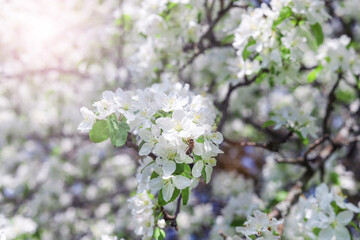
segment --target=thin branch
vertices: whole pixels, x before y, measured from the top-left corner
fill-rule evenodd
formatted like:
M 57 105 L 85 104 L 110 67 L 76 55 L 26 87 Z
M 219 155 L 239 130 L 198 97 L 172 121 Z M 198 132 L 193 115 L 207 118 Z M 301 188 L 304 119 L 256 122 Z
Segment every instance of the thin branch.
M 323 135 L 330 133 L 330 130 L 328 126 L 328 123 L 330 115 L 333 109 L 333 105 L 336 99 L 335 92 L 339 84 L 342 77 L 342 73 L 340 73 L 336 82 L 330 92 L 328 96 L 328 103 L 327 103 L 325 116 L 323 120 Z
M 177 217 L 180 212 L 182 196 L 181 195 L 178 197 L 176 209 L 174 213 L 174 215 L 170 215 L 163 207 L 161 207 L 161 211 L 162 211 L 164 215 L 164 219 L 171 222 L 170 223 L 171 227 L 175 228 L 176 231 L 178 231 L 178 228 L 176 220 L 177 220 Z

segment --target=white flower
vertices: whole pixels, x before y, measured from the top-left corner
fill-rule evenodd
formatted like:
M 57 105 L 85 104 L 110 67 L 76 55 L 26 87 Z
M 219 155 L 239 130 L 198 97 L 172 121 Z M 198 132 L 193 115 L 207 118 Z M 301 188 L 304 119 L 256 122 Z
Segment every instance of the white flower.
M 154 190 L 158 190 L 162 189 L 163 197 L 163 199 L 167 202 L 170 200 L 174 192 L 175 188 L 175 187 L 180 190 L 184 189 L 189 186 L 191 185 L 192 181 L 186 177 L 185 177 L 181 175 L 175 175 L 177 176 L 170 175 L 172 176 L 162 177 L 160 176 L 150 180 L 149 184 L 151 189 Z
M 157 225 L 161 228 L 165 228 L 166 224 L 165 220 L 163 219 L 159 219 L 157 223 Z
M 95 115 L 94 113 L 85 107 L 82 107 L 80 110 L 81 113 L 84 119 L 83 122 L 80 123 L 78 127 L 78 131 L 79 130 L 82 132 L 89 132 L 92 128 L 92 127 L 96 120 Z
M 249 236 L 255 236 L 259 237 L 261 236 L 266 237 L 262 239 L 280 239 L 280 237 L 278 236 L 273 235 L 273 232 L 276 231 L 277 226 L 283 223 L 283 220 L 278 221 L 278 220 L 274 218 L 270 220 L 269 219 L 267 215 L 258 210 L 257 209 L 254 213 L 254 217 L 250 216 L 248 216 L 247 221 L 244 223 L 245 227 L 236 227 L 236 231 L 241 233 L 245 235 L 247 239 L 253 239 Z
M 350 240 L 350 235 L 348 230 L 345 226 L 350 223 L 352 219 L 354 214 L 350 211 L 343 211 L 336 215 L 336 217 L 335 218 L 332 214 L 332 218 L 330 220 L 330 222 L 331 226 L 328 227 L 321 230 L 319 234 L 319 240 L 323 240 L 335 238 L 336 239 L 346 240 Z

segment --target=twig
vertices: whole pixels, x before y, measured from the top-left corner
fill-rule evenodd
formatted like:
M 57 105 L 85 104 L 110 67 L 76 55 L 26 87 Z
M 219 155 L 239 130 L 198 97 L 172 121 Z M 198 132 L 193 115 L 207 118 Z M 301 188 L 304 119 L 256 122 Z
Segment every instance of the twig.
M 181 195 L 178 197 L 176 209 L 174 213 L 174 215 L 170 215 L 163 207 L 161 207 L 161 211 L 162 211 L 164 215 L 164 219 L 168 221 L 170 221 L 170 226 L 174 228 L 177 232 L 178 230 L 177 222 L 176 222 L 178 214 L 180 213 L 181 203 L 182 196 Z
M 342 77 L 342 73 L 340 73 L 336 82 L 330 92 L 328 96 L 328 103 L 326 107 L 326 111 L 325 116 L 323 120 L 323 135 L 327 134 L 329 133 L 329 129 L 327 124 L 332 110 L 333 110 L 333 105 L 336 99 L 335 92 L 339 84 Z

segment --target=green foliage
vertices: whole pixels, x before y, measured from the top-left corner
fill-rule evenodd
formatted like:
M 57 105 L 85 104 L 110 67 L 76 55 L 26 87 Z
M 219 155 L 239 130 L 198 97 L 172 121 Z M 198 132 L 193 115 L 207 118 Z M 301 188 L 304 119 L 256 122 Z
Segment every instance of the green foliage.
M 122 121 L 119 122 L 114 114 L 108 117 L 108 121 L 110 137 L 112 143 L 115 147 L 119 147 L 124 145 L 127 139 L 127 134 L 130 129 L 130 128 L 126 122 Z
M 184 189 L 183 189 L 181 193 L 183 201 L 183 205 L 187 205 L 190 193 L 189 187 L 188 187 Z
M 311 29 L 314 36 L 316 40 L 316 42 L 318 46 L 322 44 L 324 40 L 324 36 L 322 28 L 320 24 L 318 23 L 311 25 Z
M 207 181 L 207 177 L 206 173 L 205 168 L 203 168 L 201 174 L 201 175 L 203 178 L 206 183 Z
M 324 66 L 320 65 L 318 66 L 314 69 L 307 75 L 307 79 L 308 83 L 312 83 L 313 82 L 317 79 L 319 72 L 322 72 L 320 71 L 324 68 L 322 67 Z
M 169 203 L 174 201 L 180 194 L 180 190 L 176 188 L 175 189 L 171 198 L 167 203 L 163 198 L 162 188 L 159 192 L 158 198 L 158 202 L 160 206 L 164 206 Z
M 109 126 L 107 120 L 97 120 L 89 133 L 90 142 L 91 141 L 95 143 L 99 143 L 104 141 L 108 139 L 109 137 Z
M 155 178 L 159 176 L 154 170 L 151 175 L 150 180 Z
M 265 122 L 262 126 L 262 128 L 267 128 L 268 127 L 276 124 L 276 122 L 272 120 L 269 120 Z
M 335 172 L 330 172 L 330 182 L 334 184 L 334 185 L 338 185 L 339 187 L 340 183 L 340 180 L 339 175 Z
M 196 140 L 198 143 L 204 143 L 205 138 L 203 137 L 205 136 L 202 136 L 200 137 Z
M 159 228 L 155 228 L 154 231 L 153 236 L 155 240 L 163 240 L 165 239 L 165 235 L 166 235 L 164 230 L 163 230 Z
M 273 29 L 278 25 L 285 20 L 285 19 L 290 18 L 293 13 L 291 8 L 288 6 L 283 7 L 280 11 L 280 14 L 278 18 L 273 22 L 273 27 L 272 27 Z
M 221 44 L 224 45 L 231 44 L 234 40 L 234 34 L 230 34 L 232 35 L 229 35 L 225 37 L 221 40 Z
M 244 49 L 243 53 L 242 54 L 243 59 L 244 61 L 250 56 L 252 52 L 250 52 L 248 51 L 248 47 L 252 46 L 252 45 L 256 44 L 256 40 L 255 40 L 251 38 L 248 42 L 248 43 Z
M 339 89 L 341 90 L 336 91 L 336 98 L 347 104 L 349 104 L 356 99 L 356 95 L 354 91 L 350 90 L 351 91 L 343 90 Z

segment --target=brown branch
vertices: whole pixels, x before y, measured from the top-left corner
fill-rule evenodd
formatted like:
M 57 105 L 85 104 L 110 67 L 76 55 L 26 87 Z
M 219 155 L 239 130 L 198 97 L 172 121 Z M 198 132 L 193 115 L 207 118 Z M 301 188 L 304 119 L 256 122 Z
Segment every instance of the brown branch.
M 331 133 L 329 128 L 328 125 L 329 118 L 333 109 L 333 105 L 336 99 L 335 91 L 339 85 L 340 81 L 342 77 L 342 73 L 340 73 L 336 82 L 330 92 L 328 96 L 328 102 L 326 108 L 326 112 L 323 121 L 323 135 Z
M 222 113 L 222 117 L 218 126 L 218 131 L 221 131 L 225 122 L 227 118 L 228 107 L 229 107 L 230 98 L 234 90 L 235 90 L 238 88 L 251 85 L 252 83 L 256 81 L 256 77 L 258 76 L 255 76 L 251 79 L 250 80 L 245 77 L 245 81 L 243 82 L 238 83 L 234 85 L 231 82 L 229 85 L 228 91 L 224 99 L 220 104 L 216 104 L 221 112 Z
M 134 135 L 130 133 L 128 133 L 127 140 L 125 144 L 128 147 L 133 149 L 137 152 L 139 152 L 139 148 L 137 144 L 133 142 L 133 137 Z M 150 152 L 151 153 L 147 156 L 150 156 L 154 161 L 157 157 L 154 153 Z
M 196 53 L 185 63 L 185 64 L 180 67 L 179 72 L 180 73 L 188 66 L 193 63 L 193 62 L 199 55 L 203 53 L 208 49 L 210 49 L 216 47 L 229 47 L 233 45 L 231 44 L 223 44 L 216 39 L 214 34 L 213 31 L 214 28 L 218 23 L 234 5 L 234 2 L 232 1 L 224 8 L 221 9 L 214 20 L 211 19 L 211 14 L 212 10 L 215 0 L 212 3 L 209 9 L 207 6 L 207 1 L 205 1 L 206 16 L 209 24 L 209 28 L 208 29 L 200 38 L 198 42 L 186 44 L 182 49 L 186 52 L 192 50 Z M 209 40 L 210 44 L 206 46 L 205 47 L 204 43 L 205 40 Z
M 178 197 L 176 209 L 174 213 L 174 215 L 170 215 L 163 207 L 161 207 L 161 211 L 162 211 L 164 215 L 164 219 L 168 221 L 170 221 L 170 226 L 174 228 L 175 228 L 176 231 L 178 231 L 178 228 L 176 220 L 177 220 L 177 217 L 180 212 L 181 204 L 181 200 L 182 198 L 181 193 L 179 197 Z

